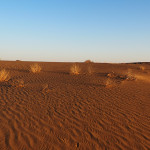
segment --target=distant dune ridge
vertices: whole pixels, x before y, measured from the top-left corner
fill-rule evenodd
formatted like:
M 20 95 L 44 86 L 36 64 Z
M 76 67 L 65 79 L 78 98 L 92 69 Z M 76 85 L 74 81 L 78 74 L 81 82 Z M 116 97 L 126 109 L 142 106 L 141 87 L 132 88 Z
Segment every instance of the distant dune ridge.
M 150 63 L 120 64 L 92 63 L 89 61 L 82 63 L 56 63 L 40 62 L 6 61 L 0 61 L 0 150 L 12 150 L 37 150 L 41 149 L 46 150 L 57 149 L 76 150 L 74 149 L 89 150 L 111 149 L 118 150 L 122 149 L 133 150 L 150 150 L 150 103 Z

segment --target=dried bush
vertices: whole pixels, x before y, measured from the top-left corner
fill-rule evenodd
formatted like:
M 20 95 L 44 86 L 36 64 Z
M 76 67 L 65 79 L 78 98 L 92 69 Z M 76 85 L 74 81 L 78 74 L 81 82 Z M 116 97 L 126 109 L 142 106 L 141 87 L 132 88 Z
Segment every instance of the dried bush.
M 111 78 L 107 78 L 106 82 L 105 83 L 106 88 L 107 87 L 111 87 L 115 85 L 115 83 Z
M 39 73 L 41 71 L 41 67 L 37 64 L 34 64 L 30 66 L 31 72 L 35 73 Z
M 80 74 L 81 70 L 82 69 L 78 66 L 80 65 L 74 64 L 73 64 L 70 69 L 71 74 L 76 75 Z
M 90 60 L 86 60 L 85 63 L 94 63 Z
M 145 70 L 145 67 L 143 66 L 139 66 L 139 69 L 143 71 Z
M 126 80 L 130 81 L 135 80 L 136 80 L 136 78 L 131 69 L 128 69 L 127 73 L 126 74 Z
M 113 71 L 109 73 L 108 72 L 107 77 L 111 78 L 115 78 L 117 76 Z
M 94 73 L 94 70 L 92 66 L 90 65 L 88 65 L 87 72 L 88 70 L 88 74 L 90 74 L 90 75 Z
M 9 72 L 8 72 L 4 69 L 0 71 L 0 82 L 7 81 L 10 79 Z

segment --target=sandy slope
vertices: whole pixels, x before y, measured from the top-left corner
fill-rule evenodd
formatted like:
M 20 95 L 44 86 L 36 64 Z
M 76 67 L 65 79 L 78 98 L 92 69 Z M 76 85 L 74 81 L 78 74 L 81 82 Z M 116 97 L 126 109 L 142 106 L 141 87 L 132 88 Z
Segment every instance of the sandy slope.
M 64 149 L 68 150 L 79 149 L 91 150 L 98 149 L 118 149 L 137 150 L 150 149 L 150 82 L 148 82 L 150 75 L 150 65 L 145 63 L 146 70 L 142 71 L 138 69 L 139 64 L 91 64 L 96 73 L 90 76 L 85 74 L 86 70 L 87 64 L 80 64 L 83 69 L 83 73 L 77 77 L 69 74 L 70 63 L 39 63 L 42 67 L 42 72 L 38 74 L 34 74 L 28 71 L 29 67 L 33 62 L 8 62 L 0 61 L 0 69 L 5 68 L 10 72 L 11 80 L 4 83 L 0 83 L 0 149 L 17 150 L 36 150 L 41 149 L 45 150 L 54 149 Z M 129 68 L 132 69 L 136 75 L 141 76 L 135 81 L 127 81 L 121 82 L 116 80 L 112 87 L 106 87 L 105 83 L 107 79 L 107 73 L 113 71 L 118 73 L 125 73 Z M 25 87 L 20 87 L 12 86 L 12 82 L 19 79 L 22 79 L 25 83 Z M 47 88 L 43 90 L 44 86 Z

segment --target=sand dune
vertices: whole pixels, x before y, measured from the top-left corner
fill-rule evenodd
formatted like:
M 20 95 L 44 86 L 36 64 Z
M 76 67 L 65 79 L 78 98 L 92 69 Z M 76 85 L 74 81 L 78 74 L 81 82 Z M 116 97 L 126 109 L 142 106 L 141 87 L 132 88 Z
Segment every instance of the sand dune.
M 81 74 L 77 75 L 72 75 L 68 72 L 72 64 L 70 63 L 38 63 L 43 70 L 37 74 L 30 72 L 30 66 L 34 62 L 8 62 L 0 61 L 0 69 L 4 68 L 9 72 L 11 77 L 9 81 L 5 82 L 0 82 L 0 149 L 12 150 L 42 150 L 57 149 L 74 150 L 72 149 L 95 150 L 105 149 L 116 150 L 122 149 L 129 150 L 150 150 L 150 81 L 149 75 L 150 71 L 150 64 L 143 64 L 146 68 L 144 72 L 138 69 L 139 64 L 100 64 L 92 63 L 92 65 L 94 72 L 91 76 L 86 73 L 87 64 L 83 63 L 79 64 L 82 70 Z M 107 88 L 104 82 L 108 79 L 107 74 L 112 71 L 116 72 L 118 74 L 124 74 L 130 67 L 137 79 L 136 81 L 123 81 L 117 78 L 113 79 L 115 84 Z M 24 86 L 22 87 L 14 86 L 13 82 L 20 79 L 24 81 Z

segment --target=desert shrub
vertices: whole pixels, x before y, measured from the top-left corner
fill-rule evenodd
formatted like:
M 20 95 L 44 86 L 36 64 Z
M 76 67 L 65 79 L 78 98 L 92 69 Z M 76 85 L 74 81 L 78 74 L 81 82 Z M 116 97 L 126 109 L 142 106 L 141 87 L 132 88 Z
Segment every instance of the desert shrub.
M 111 78 L 115 78 L 117 76 L 113 71 L 109 73 L 108 72 L 107 77 Z
M 133 81 L 131 80 L 136 80 L 136 78 L 131 69 L 128 69 L 128 70 L 126 74 L 126 80 Z
M 119 81 L 120 80 L 126 80 L 127 76 L 125 73 L 125 75 L 116 73 L 112 71 L 113 72 L 108 73 L 107 76 L 109 78 L 111 78 Z
M 105 83 L 106 88 L 107 87 L 111 87 L 115 85 L 114 79 L 113 81 L 111 78 L 107 78 L 106 82 Z
M 37 64 L 34 64 L 30 66 L 31 72 L 35 73 L 39 73 L 41 71 L 41 67 Z
M 70 69 L 71 74 L 76 75 L 80 74 L 81 70 L 82 69 L 78 66 L 80 65 L 74 64 L 73 64 Z
M 92 61 L 90 60 L 86 60 L 85 63 L 92 63 Z
M 10 79 L 9 72 L 8 72 L 4 69 L 0 71 L 0 82 L 7 81 Z
M 139 66 L 139 69 L 143 71 L 145 70 L 145 67 L 143 66 Z
M 90 65 L 88 65 L 87 69 L 89 75 L 90 73 L 90 75 L 94 73 L 94 70 L 92 66 Z

